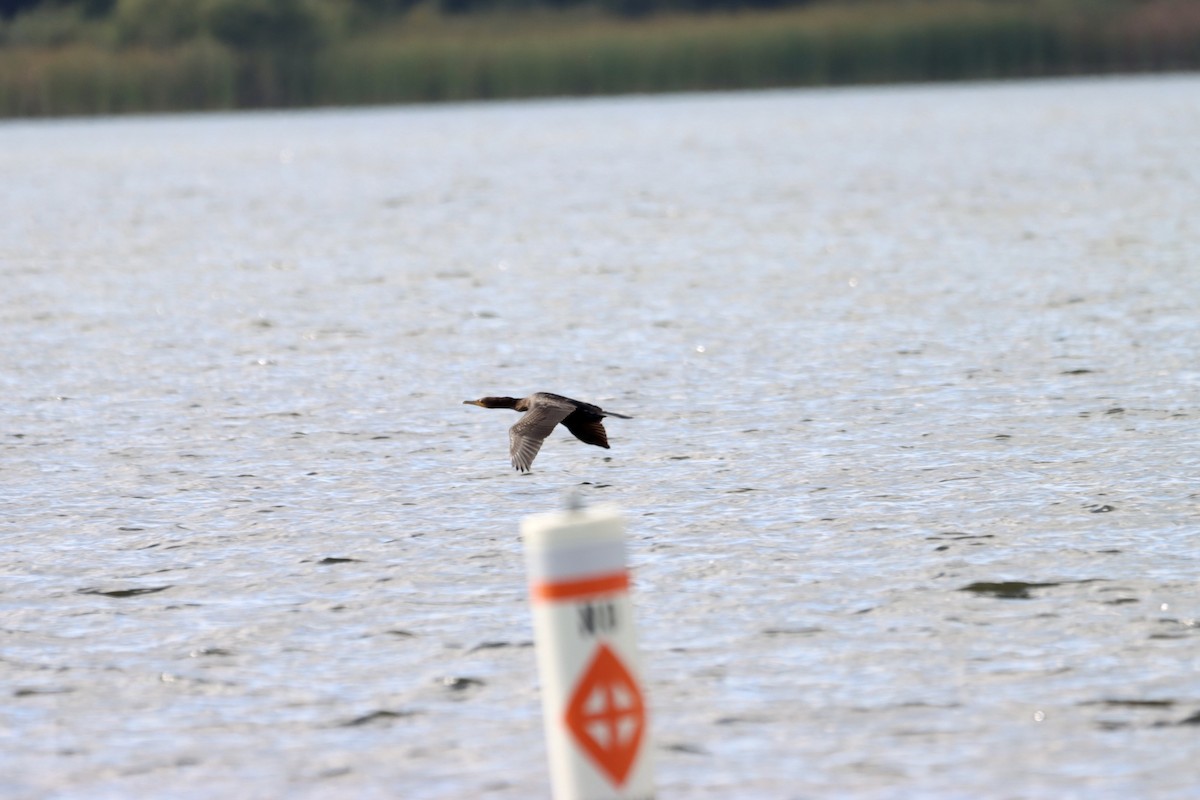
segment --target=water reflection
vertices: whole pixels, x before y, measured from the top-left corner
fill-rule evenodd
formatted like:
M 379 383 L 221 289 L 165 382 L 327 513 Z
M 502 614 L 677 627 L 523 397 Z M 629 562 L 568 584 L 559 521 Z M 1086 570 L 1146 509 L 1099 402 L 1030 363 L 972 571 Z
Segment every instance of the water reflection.
M 1195 78 L 1175 78 L 74 122 L 8 124 L 0 132 L 0 165 L 10 180 L 0 205 L 6 346 L 0 359 L 8 412 L 2 443 L 11 552 L 5 626 L 17 734 L 1 758 L 11 794 L 154 794 L 167 771 L 214 796 L 400 792 L 407 797 L 536 796 L 546 789 L 517 520 L 562 504 L 571 492 L 627 510 L 663 794 L 732 796 L 923 794 L 1064 796 L 1088 778 L 1126 796 L 1181 796 L 1192 787 L 1186 748 L 1158 746 L 1193 725 L 1196 598 L 1189 536 L 1195 527 L 1197 291 L 1184 272 L 1200 247 L 1189 213 L 1200 201 L 1178 145 L 1196 131 Z M 634 416 L 601 451 L 556 434 L 531 476 L 514 475 L 494 437 L 505 425 L 459 405 L 480 388 L 518 396 L 542 389 L 596 400 Z M 1112 748 L 1113 730 L 1147 732 Z

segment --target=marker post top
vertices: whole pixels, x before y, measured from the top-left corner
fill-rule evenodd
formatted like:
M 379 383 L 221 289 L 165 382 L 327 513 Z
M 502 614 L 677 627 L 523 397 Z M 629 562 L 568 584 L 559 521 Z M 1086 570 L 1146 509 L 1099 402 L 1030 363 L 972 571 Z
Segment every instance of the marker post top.
M 579 580 L 626 572 L 625 537 L 620 515 L 613 507 L 597 506 L 589 508 L 531 515 L 523 520 L 521 528 L 529 580 L 535 599 L 539 599 L 538 586 L 563 584 Z

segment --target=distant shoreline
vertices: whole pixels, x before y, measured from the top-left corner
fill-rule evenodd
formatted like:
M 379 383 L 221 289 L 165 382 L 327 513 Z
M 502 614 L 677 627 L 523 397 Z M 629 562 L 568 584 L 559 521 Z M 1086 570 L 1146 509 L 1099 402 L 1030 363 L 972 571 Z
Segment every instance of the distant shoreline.
M 168 46 L 106 45 L 98 35 L 52 44 L 7 44 L 0 49 L 0 118 L 334 106 L 667 92 L 1189 71 L 1200 69 L 1200 5 L 1173 0 L 1095 4 L 1064 2 L 1001 3 L 984 0 L 926 0 L 910 3 L 815 4 L 772 11 L 665 15 L 633 20 L 593 12 L 538 12 L 452 16 L 415 12 L 374 29 L 312 43 L 234 48 L 205 34 Z

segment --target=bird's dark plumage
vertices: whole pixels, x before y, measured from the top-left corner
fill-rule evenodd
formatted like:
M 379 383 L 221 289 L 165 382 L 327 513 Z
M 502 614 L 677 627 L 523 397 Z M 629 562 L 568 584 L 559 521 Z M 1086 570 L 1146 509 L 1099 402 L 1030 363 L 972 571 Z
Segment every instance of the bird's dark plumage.
M 478 400 L 468 400 L 463 403 L 488 408 L 508 408 L 523 412 L 523 416 L 510 429 L 510 450 L 513 467 L 522 472 L 528 472 L 545 439 L 559 423 L 578 439 L 588 444 L 608 449 L 609 445 L 602 419 L 607 416 L 628 419 L 632 417 L 603 410 L 598 406 L 551 393 L 539 392 L 525 398 L 499 397 L 484 397 Z

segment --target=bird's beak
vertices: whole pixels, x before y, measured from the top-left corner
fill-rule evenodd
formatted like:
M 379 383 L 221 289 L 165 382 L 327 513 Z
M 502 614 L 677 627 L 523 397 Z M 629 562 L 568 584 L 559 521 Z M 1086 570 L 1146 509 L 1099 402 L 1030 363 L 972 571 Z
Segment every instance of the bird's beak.
M 482 406 L 481 402 L 477 400 L 467 400 L 462 402 L 464 404 L 478 406 Z

